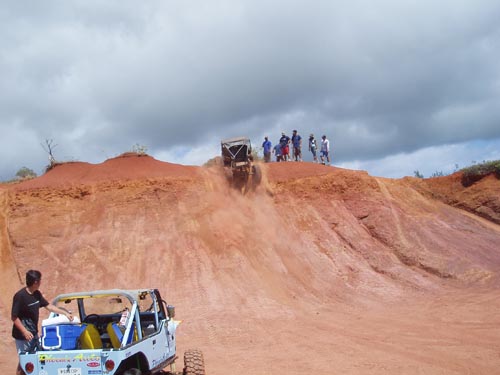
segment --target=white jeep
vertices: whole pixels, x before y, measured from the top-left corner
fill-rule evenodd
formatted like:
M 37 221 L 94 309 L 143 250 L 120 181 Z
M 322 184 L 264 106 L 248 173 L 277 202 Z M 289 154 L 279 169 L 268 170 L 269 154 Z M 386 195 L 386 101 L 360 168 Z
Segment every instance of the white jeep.
M 65 294 L 56 297 L 52 303 L 70 312 L 75 316 L 74 322 L 69 322 L 66 317 L 52 313 L 42 324 L 42 330 L 38 346 L 31 351 L 19 353 L 20 365 L 27 375 L 137 375 L 161 373 L 175 374 L 176 348 L 176 330 L 180 322 L 174 320 L 175 309 L 163 301 L 157 289 L 126 290 L 114 289 Z M 204 360 L 201 351 L 195 349 L 186 351 L 184 355 L 183 375 L 205 375 Z M 164 370 L 169 365 L 169 371 Z

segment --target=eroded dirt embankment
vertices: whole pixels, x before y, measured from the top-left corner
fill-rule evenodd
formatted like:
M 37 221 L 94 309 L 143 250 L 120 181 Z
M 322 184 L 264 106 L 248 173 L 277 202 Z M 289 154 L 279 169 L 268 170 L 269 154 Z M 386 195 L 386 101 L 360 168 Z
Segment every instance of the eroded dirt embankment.
M 228 188 L 220 170 L 166 164 L 148 157 L 123 157 L 95 166 L 80 162 L 59 166 L 42 177 L 7 188 L 2 203 L 3 220 L 10 246 L 13 263 L 23 274 L 29 268 L 39 268 L 44 274 L 43 292 L 50 297 L 62 292 L 85 289 L 158 287 L 177 308 L 180 318 L 185 320 L 179 338 L 179 348 L 196 345 L 205 350 L 209 373 L 228 374 L 236 370 L 267 373 L 312 371 L 316 374 L 347 373 L 390 373 L 460 373 L 465 368 L 488 369 L 498 365 L 500 361 L 487 347 L 499 350 L 500 332 L 491 329 L 495 319 L 483 309 L 494 304 L 488 294 L 496 290 L 500 260 L 500 229 L 497 225 L 424 195 L 407 181 L 374 178 L 362 173 L 306 163 L 275 163 L 263 166 L 265 180 L 256 192 L 243 196 Z M 20 287 L 19 280 L 2 273 L 0 282 L 5 285 L 0 307 L 2 325 L 6 324 L 12 294 Z M 460 309 L 452 322 L 444 321 L 456 302 L 464 303 L 464 293 L 483 297 L 468 302 L 475 314 Z M 438 319 L 441 339 L 436 341 L 432 324 L 422 313 Z M 463 354 L 471 348 L 486 365 Z M 446 289 L 457 297 L 440 298 Z M 461 326 L 460 319 L 477 322 L 472 325 Z M 432 343 L 444 348 L 430 351 Z M 385 348 L 372 349 L 384 340 Z M 468 330 L 470 339 L 461 337 Z
M 439 200 L 445 203 L 472 213 L 477 216 L 485 218 L 493 223 L 500 224 L 500 181 L 494 172 L 471 184 L 464 182 L 463 174 L 460 171 L 450 176 L 428 179 L 405 178 L 405 182 L 427 197 L 435 200 Z

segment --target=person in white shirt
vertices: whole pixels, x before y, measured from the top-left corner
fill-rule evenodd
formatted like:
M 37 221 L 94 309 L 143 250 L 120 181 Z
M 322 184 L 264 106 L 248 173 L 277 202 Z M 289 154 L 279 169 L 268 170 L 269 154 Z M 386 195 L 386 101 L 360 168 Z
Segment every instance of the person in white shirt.
M 329 141 L 326 137 L 326 135 L 323 135 L 322 137 L 320 155 L 321 161 L 324 166 L 325 164 L 325 157 L 327 162 L 329 164 L 330 164 L 329 151 Z

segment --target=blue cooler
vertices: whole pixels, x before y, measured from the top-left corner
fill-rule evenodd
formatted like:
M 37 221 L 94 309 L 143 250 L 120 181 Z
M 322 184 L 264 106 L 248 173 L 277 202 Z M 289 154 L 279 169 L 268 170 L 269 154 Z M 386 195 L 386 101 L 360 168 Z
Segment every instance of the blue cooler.
M 46 326 L 42 327 L 42 348 L 46 350 L 50 350 L 59 349 L 63 350 L 76 349 L 78 339 L 84 327 L 80 325 L 68 324 L 61 325 L 56 325 Z

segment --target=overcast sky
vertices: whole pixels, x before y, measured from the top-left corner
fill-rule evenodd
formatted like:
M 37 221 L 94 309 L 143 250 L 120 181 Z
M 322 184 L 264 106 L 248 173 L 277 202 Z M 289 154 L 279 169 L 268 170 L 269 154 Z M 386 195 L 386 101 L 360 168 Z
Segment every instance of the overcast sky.
M 98 163 L 132 149 L 135 145 L 146 146 L 148 154 L 162 161 L 199 165 L 220 153 L 220 139 L 246 134 L 259 147 L 267 134 L 275 144 L 283 130 L 290 135 L 294 128 L 307 140 L 309 134 L 327 135 L 333 146 L 333 165 L 346 168 L 367 170 L 371 175 L 390 177 L 413 176 L 416 169 L 427 177 L 437 171 L 448 173 L 476 162 L 500 159 L 500 2 L 496 0 L 344 0 L 219 0 L 215 1 L 175 0 L 127 0 L 33 1 L 3 0 L 0 9 L 0 146 L 0 180 L 11 179 L 23 165 L 41 174 L 49 160 L 41 144 L 53 139 L 56 160 Z

